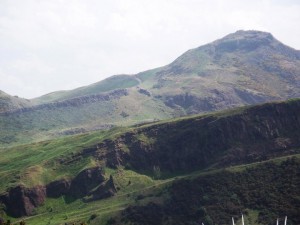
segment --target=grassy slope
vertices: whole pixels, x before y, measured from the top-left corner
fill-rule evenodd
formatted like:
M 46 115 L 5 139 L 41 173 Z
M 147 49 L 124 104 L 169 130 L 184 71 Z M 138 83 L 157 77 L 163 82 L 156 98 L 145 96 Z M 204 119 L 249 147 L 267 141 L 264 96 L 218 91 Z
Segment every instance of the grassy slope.
M 59 167 L 58 160 L 63 158 L 67 158 L 74 153 L 84 148 L 100 142 L 105 139 L 114 137 L 124 130 L 121 128 L 116 128 L 109 131 L 96 132 L 73 136 L 65 138 L 61 138 L 50 141 L 45 141 L 32 144 L 22 145 L 10 148 L 6 148 L 0 149 L 1 158 L 0 161 L 0 192 L 4 192 L 8 187 L 15 186 L 19 184 L 24 184 L 27 186 L 33 186 L 39 184 L 46 184 L 50 181 L 63 177 L 73 177 L 84 168 L 87 167 L 93 166 L 93 161 L 86 159 L 66 167 Z
M 9 95 L 6 93 L 0 90 L 0 113 L 6 111 L 13 110 L 25 107 L 30 107 L 32 104 L 29 100 L 21 98 L 20 98 L 17 96 L 13 96 Z
M 31 100 L 36 104 L 46 103 L 56 101 L 60 101 L 68 99 L 87 95 L 103 93 L 103 92 L 107 92 L 113 90 L 133 87 L 139 84 L 139 82 L 135 77 L 128 75 L 116 75 L 118 76 L 113 76 L 106 79 L 102 81 L 86 86 L 82 87 L 69 91 L 62 91 L 50 93 L 34 99 Z
M 58 224 L 82 221 L 90 221 L 90 224 L 95 224 L 99 225 L 106 224 L 111 217 L 118 217 L 119 213 L 127 207 L 130 206 L 142 206 L 152 202 L 159 204 L 164 202 L 169 197 L 166 191 L 173 182 L 177 183 L 183 180 L 189 179 L 193 180 L 201 177 L 205 178 L 214 175 L 222 174 L 224 170 L 199 171 L 188 175 L 184 175 L 163 180 L 154 180 L 150 177 L 144 176 L 131 171 L 121 169 L 114 171 L 110 171 L 116 182 L 117 186 L 121 188 L 117 195 L 111 198 L 93 202 L 87 204 L 81 201 L 82 200 L 70 201 L 62 197 L 58 199 L 48 199 L 44 205 L 37 210 L 37 215 L 31 217 L 25 218 L 28 224 L 32 225 L 45 224 Z M 281 163 L 286 161 L 289 157 L 281 157 L 279 158 L 266 161 L 268 162 L 263 162 L 246 165 L 227 168 L 226 171 L 233 173 L 242 173 L 247 169 L 262 167 L 267 163 L 274 162 L 279 165 Z M 243 211 L 247 213 L 246 222 L 250 222 L 255 225 L 260 223 L 257 222 L 259 212 L 252 209 L 244 209 Z M 128 187 L 128 180 L 132 181 L 130 187 Z M 293 156 L 300 159 L 300 154 Z M 95 219 L 91 220 L 92 215 L 94 215 Z
M 162 120 L 181 116 L 225 109 L 243 105 L 253 104 L 294 97 L 300 97 L 299 81 L 300 53 L 280 43 L 268 33 L 249 31 L 247 32 L 237 32 L 219 40 L 195 49 L 189 50 L 169 65 L 130 76 L 124 75 L 113 76 L 97 83 L 69 91 L 55 92 L 32 100 L 35 104 L 47 103 L 55 101 L 60 101 L 77 97 L 102 93 L 122 88 L 128 88 L 130 94 L 117 100 L 84 104 L 77 107 L 67 107 L 48 110 L 44 109 L 7 116 L 0 115 L 0 144 L 6 146 L 14 144 L 27 143 L 54 138 L 62 134 L 61 130 L 72 130 L 80 128 L 88 130 L 114 125 L 119 126 L 124 126 L 158 120 Z M 152 96 L 143 95 L 139 92 L 139 88 L 146 89 Z
M 20 145 L 11 147 L 4 147 L 0 148 L 0 153 L 2 157 L 0 159 L 0 171 L 1 175 L 0 180 L 0 193 L 4 191 L 7 187 L 13 186 L 19 182 L 35 185 L 34 180 L 43 183 L 61 176 L 72 176 L 78 173 L 82 168 L 93 164 L 93 160 L 88 158 L 83 162 L 74 165 L 74 168 L 59 168 L 55 166 L 58 159 L 67 158 L 81 150 L 95 145 L 107 139 L 114 140 L 118 137 L 128 132 L 132 132 L 139 133 L 138 130 L 146 130 L 157 125 L 164 125 L 160 127 L 173 127 L 175 130 L 169 133 L 173 135 L 184 133 L 186 128 L 193 132 L 193 127 L 181 127 L 181 121 L 189 121 L 188 125 L 203 118 L 213 116 L 216 118 L 230 117 L 233 115 L 243 114 L 246 109 L 254 110 L 259 107 L 261 111 L 266 107 L 282 103 L 269 103 L 259 106 L 249 107 L 244 107 L 202 115 L 196 115 L 166 120 L 148 124 L 129 127 L 118 127 L 105 131 L 99 131 L 89 132 L 82 134 L 65 137 L 29 144 Z M 146 137 L 141 134 L 135 138 L 139 139 L 147 144 L 151 144 L 150 136 Z M 300 99 L 295 99 L 284 102 L 284 104 L 291 104 L 295 106 L 300 102 Z M 38 177 L 32 180 L 26 181 L 27 177 L 23 174 L 31 174 Z M 143 114 L 136 109 L 135 108 L 137 116 Z M 176 126 L 183 130 L 176 131 Z M 157 139 L 165 137 L 163 135 Z
M 84 148 L 92 146 L 106 139 L 114 139 L 128 131 L 132 131 L 138 128 L 116 128 L 109 131 L 99 131 L 47 141 L 7 148 L 0 149 L 1 158 L 0 159 L 0 193 L 4 191 L 9 187 L 15 186 L 19 184 L 24 184 L 29 187 L 39 184 L 45 184 L 63 177 L 73 177 L 84 168 L 95 166 L 96 162 L 91 158 L 85 158 L 78 162 L 65 166 L 58 163 L 59 159 L 67 158 Z M 49 221 L 49 224 L 58 224 L 64 221 L 72 221 L 78 219 L 87 219 L 93 214 L 101 215 L 98 219 L 105 221 L 110 215 L 123 209 L 127 206 L 136 203 L 137 195 L 148 193 L 150 197 L 138 202 L 143 205 L 143 201 L 161 201 L 161 198 L 156 198 L 154 193 L 158 193 L 170 182 L 174 180 L 184 178 L 173 174 L 170 179 L 162 180 L 152 180 L 153 174 L 149 176 L 142 175 L 132 171 L 120 168 L 117 170 L 106 169 L 107 176 L 112 174 L 120 190 L 117 196 L 110 199 L 94 202 L 87 204 L 79 200 L 72 202 L 66 198 L 54 199 L 48 199 L 43 207 L 39 208 L 37 211 L 39 215 L 29 218 L 30 224 L 41 224 L 41 221 Z M 240 108 L 234 110 L 213 114 L 219 117 L 225 117 L 234 114 L 242 114 L 245 108 Z M 178 118 L 163 122 L 158 122 L 155 124 L 168 123 L 175 123 L 184 120 L 196 119 L 200 117 L 205 117 L 206 115 L 200 116 L 193 116 L 185 118 Z M 245 170 L 245 165 L 229 168 L 230 171 L 239 172 Z M 204 171 L 200 171 L 186 176 L 191 177 L 196 177 Z M 283 161 L 286 157 L 274 159 L 277 163 Z M 218 170 L 203 173 L 206 174 L 218 172 Z M 260 165 L 260 163 L 249 165 L 250 167 Z M 141 126 L 145 128 L 153 125 L 151 124 Z M 127 185 L 130 179 L 132 185 Z M 140 139 L 146 138 L 141 135 Z M 152 140 L 144 139 L 147 142 Z M 300 100 L 292 100 L 291 102 Z
M 51 139 L 62 136 L 64 131 L 75 130 L 79 128 L 82 128 L 86 130 L 94 130 L 101 129 L 112 126 L 126 126 L 134 124 L 154 121 L 152 120 L 167 119 L 173 117 L 172 110 L 167 108 L 161 101 L 147 96 L 143 94 L 139 93 L 137 89 L 129 90 L 129 95 L 109 101 L 105 101 L 90 103 L 78 106 L 67 106 L 59 108 L 49 109 L 42 108 L 42 109 L 16 114 L 4 115 L 0 115 L 0 144 L 3 146 L 15 145 Z

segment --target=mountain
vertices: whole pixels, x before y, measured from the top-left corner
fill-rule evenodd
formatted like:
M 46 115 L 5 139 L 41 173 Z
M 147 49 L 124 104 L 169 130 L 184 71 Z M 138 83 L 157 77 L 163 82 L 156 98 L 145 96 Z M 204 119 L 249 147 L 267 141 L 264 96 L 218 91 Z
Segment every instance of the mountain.
M 299 71 L 298 71 L 300 56 L 300 52 L 282 44 L 278 41 L 269 33 L 254 31 L 237 31 L 236 33 L 230 34 L 221 39 L 195 49 L 189 50 L 173 62 L 164 67 L 140 73 L 133 76 L 124 75 L 114 76 L 103 81 L 84 87 L 62 93 L 56 92 L 34 99 L 38 102 L 45 102 L 61 100 L 92 94 L 96 94 L 117 89 L 134 87 L 139 86 L 149 90 L 153 91 L 155 96 L 163 94 L 167 94 L 173 96 L 179 93 L 185 93 L 198 95 L 204 99 L 205 95 L 211 96 L 211 98 L 217 98 L 211 94 L 216 88 L 221 93 L 212 93 L 220 96 L 229 94 L 225 91 L 231 92 L 233 104 L 248 104 L 255 103 L 269 99 L 297 97 L 299 92 Z M 230 99 L 225 99 L 225 101 L 230 101 Z M 199 109 L 198 110 L 203 111 L 206 109 Z M 181 106 L 186 109 L 185 105 Z M 211 105 L 211 108 L 216 107 Z
M 0 168 L 0 216 L 7 218 L 22 217 L 28 220 L 28 224 L 70 224 L 84 220 L 92 224 L 163 224 L 194 224 L 202 221 L 206 224 L 218 224 L 229 223 L 233 215 L 237 219 L 242 211 L 250 224 L 273 224 L 278 217 L 288 216 L 290 224 L 299 224 L 300 191 L 298 187 L 300 180 L 299 172 L 300 166 L 300 99 L 283 102 L 269 103 L 255 106 L 238 108 L 221 112 L 186 117 L 132 127 L 115 128 L 107 131 L 99 131 L 1 149 Z
M 278 100 L 300 97 L 300 52 L 282 44 L 269 33 L 257 31 L 237 31 L 211 43 L 186 52 L 169 65 L 133 75 L 121 75 L 113 76 L 97 83 L 69 91 L 55 92 L 30 100 L 31 107 L 26 106 L 18 109 L 10 108 L 1 110 L 0 117 L 1 132 L 0 143 L 4 145 L 10 145 L 14 143 L 24 143 L 58 137 L 58 136 L 102 129 L 107 129 L 117 126 L 124 126 L 155 121 L 193 114 L 222 110 L 244 105 L 249 105 Z

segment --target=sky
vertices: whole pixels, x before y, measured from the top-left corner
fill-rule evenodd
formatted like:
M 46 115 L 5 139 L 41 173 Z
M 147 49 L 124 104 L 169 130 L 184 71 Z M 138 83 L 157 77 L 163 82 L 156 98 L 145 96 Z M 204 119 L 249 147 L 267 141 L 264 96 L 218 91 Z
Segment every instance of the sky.
M 0 0 L 0 90 L 12 95 L 28 98 L 34 98 L 50 92 L 61 90 L 67 90 L 94 83 L 116 74 L 133 74 L 165 65 L 170 63 L 187 50 L 206 44 L 238 30 L 259 30 L 272 33 L 278 40 L 300 51 L 300 0 L 165 0 Z

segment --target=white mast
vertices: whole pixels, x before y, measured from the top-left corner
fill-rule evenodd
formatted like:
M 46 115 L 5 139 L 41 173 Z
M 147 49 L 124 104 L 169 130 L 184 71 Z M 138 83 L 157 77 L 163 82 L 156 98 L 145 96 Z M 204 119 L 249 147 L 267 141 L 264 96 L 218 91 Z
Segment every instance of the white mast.
M 244 223 L 244 218 L 242 213 L 242 225 L 246 225 Z
M 232 219 L 232 225 L 235 225 L 233 216 Z
M 287 217 L 286 215 L 284 225 L 287 225 Z
M 279 225 L 279 221 L 277 217 L 277 221 L 276 225 Z

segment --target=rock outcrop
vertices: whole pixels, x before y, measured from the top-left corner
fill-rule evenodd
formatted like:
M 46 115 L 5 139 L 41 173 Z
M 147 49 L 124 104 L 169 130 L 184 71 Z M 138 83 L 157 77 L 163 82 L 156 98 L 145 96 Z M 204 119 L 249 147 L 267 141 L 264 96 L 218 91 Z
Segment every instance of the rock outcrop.
M 85 96 L 83 96 L 62 101 L 55 102 L 37 105 L 34 105 L 30 107 L 25 107 L 7 111 L 1 112 L 0 110 L 0 114 L 7 115 L 14 114 L 18 114 L 26 112 L 30 112 L 39 110 L 43 109 L 52 110 L 50 109 L 62 108 L 71 106 L 72 107 L 77 107 L 85 104 L 99 102 L 106 101 L 110 101 L 114 99 L 119 99 L 120 97 L 128 95 L 128 91 L 125 89 L 119 89 L 103 94 L 97 94 Z
M 79 198 L 80 198 L 86 195 L 93 189 L 97 186 L 105 181 L 104 173 L 101 167 L 95 167 L 94 168 L 90 168 L 82 171 L 72 180 L 69 193 L 67 194 L 72 196 L 74 197 Z
M 299 112 L 300 108 L 300 101 L 292 101 L 287 103 L 278 103 L 261 105 L 249 108 L 243 108 L 236 111 L 228 112 L 228 115 L 220 114 L 210 115 L 187 119 L 171 123 L 166 123 L 143 127 L 124 134 L 114 140 L 106 140 L 96 146 L 86 149 L 73 156 L 75 158 L 92 156 L 96 159 L 105 163 L 108 167 L 116 168 L 120 165 L 140 171 L 152 171 L 154 166 L 159 167 L 162 172 L 191 171 L 211 166 L 220 167 L 262 161 L 270 158 L 298 153 L 300 145 L 300 116 Z
M 44 202 L 47 197 L 53 198 L 57 198 L 64 195 L 69 196 L 75 199 L 84 197 L 85 196 L 90 196 L 89 201 L 110 197 L 115 194 L 117 190 L 114 184 L 112 176 L 109 180 L 105 181 L 104 170 L 100 167 L 92 167 L 94 168 L 89 168 L 82 171 L 74 178 L 71 180 L 63 179 L 52 182 L 45 186 L 37 186 L 30 188 L 22 186 L 18 186 L 10 189 L 4 194 L 0 195 L 0 203 L 3 203 L 5 206 L 5 210 L 8 215 L 15 217 L 19 217 L 33 215 L 35 208 L 41 206 Z
M 93 191 L 89 193 L 88 197 L 84 199 L 86 202 L 91 201 L 107 198 L 113 196 L 117 193 L 117 189 L 114 183 L 113 178 L 114 177 L 110 176 L 109 180 L 101 184 Z
M 105 179 L 104 172 L 102 168 L 100 167 L 92 167 L 94 168 L 89 168 L 82 171 L 74 178 L 71 180 L 62 179 L 49 183 L 46 187 L 47 193 L 47 197 L 57 198 L 63 195 L 73 196 L 71 197 L 75 198 L 81 198 L 87 195 L 95 188 L 100 185 L 104 183 Z
M 5 204 L 6 208 L 6 212 L 10 215 L 15 217 L 19 217 L 33 214 L 35 208 L 43 204 L 45 200 L 46 196 L 46 188 L 43 186 L 38 186 L 31 188 L 27 188 L 23 186 L 18 186 L 7 190 L 9 191 L 5 194 L 0 196 L 0 201 Z
M 67 195 L 69 192 L 71 184 L 71 181 L 65 179 L 61 179 L 50 183 L 46 186 L 47 193 L 47 197 L 55 198 L 59 197 L 63 195 Z

